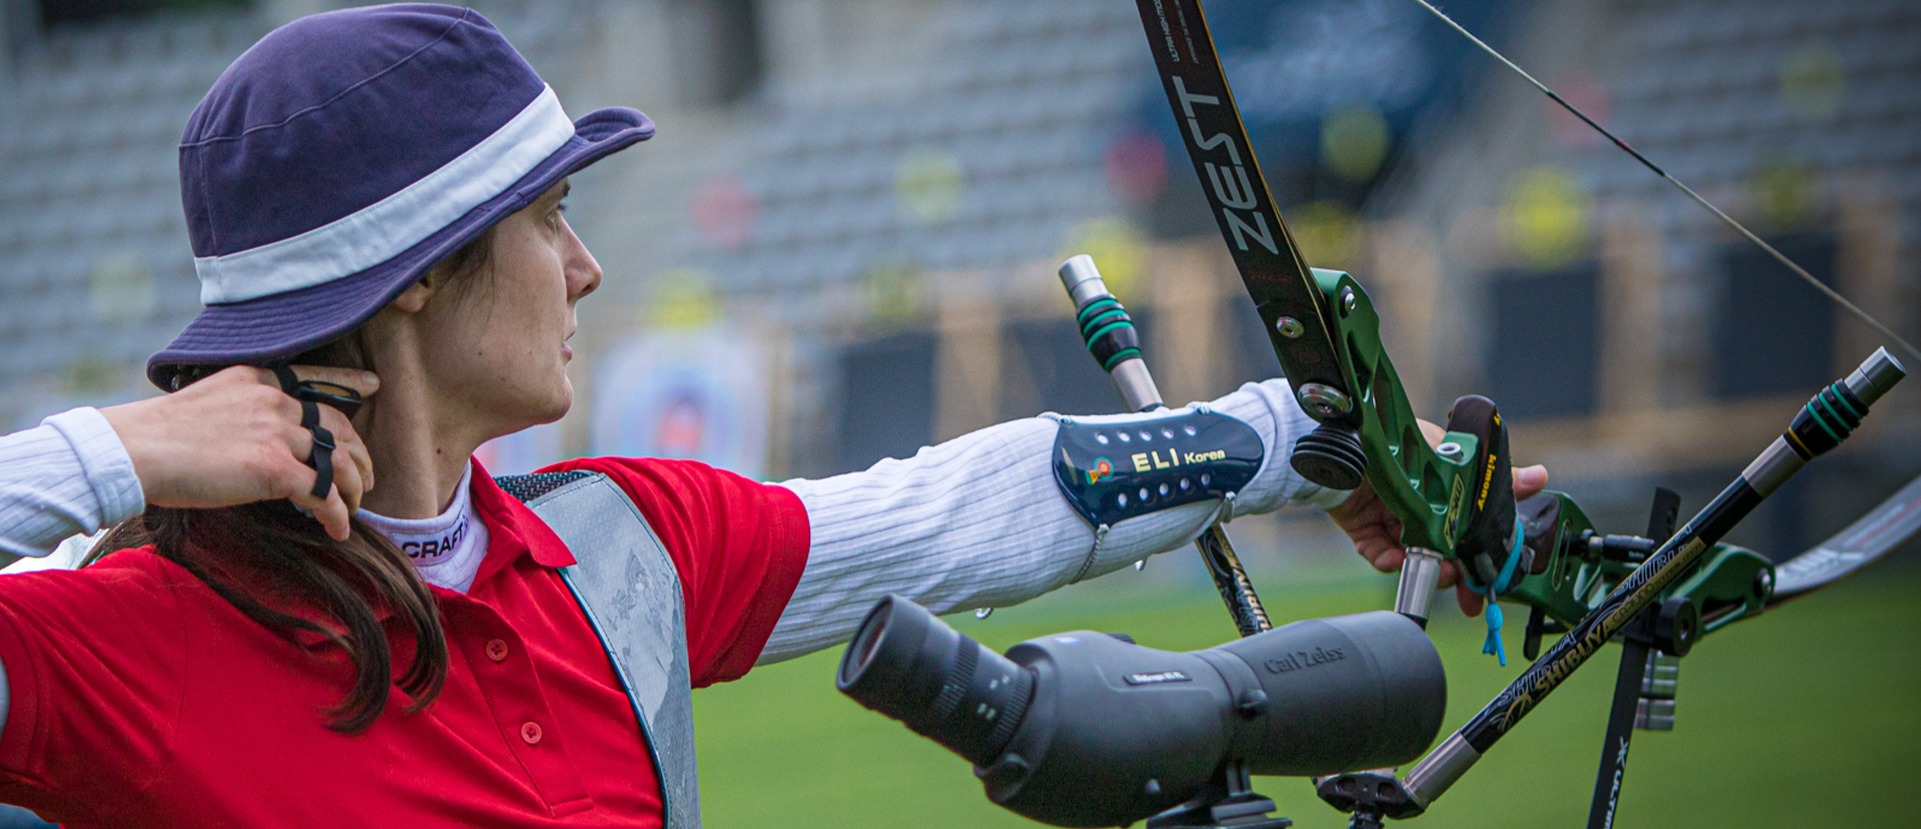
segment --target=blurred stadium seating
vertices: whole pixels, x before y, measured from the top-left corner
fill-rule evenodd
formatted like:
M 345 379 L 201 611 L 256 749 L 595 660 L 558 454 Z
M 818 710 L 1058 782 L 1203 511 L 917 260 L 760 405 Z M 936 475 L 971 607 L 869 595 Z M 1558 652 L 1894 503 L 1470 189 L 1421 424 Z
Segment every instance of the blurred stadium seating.
M 832 473 L 1022 413 L 1107 407 L 1106 381 L 1079 351 L 1052 269 L 1061 256 L 1099 243 L 1118 292 L 1126 271 L 1148 274 L 1126 290 L 1169 398 L 1202 398 L 1276 368 L 1177 150 L 1133 5 L 1125 0 L 475 0 L 578 113 L 606 103 L 639 106 L 661 122 L 659 138 L 580 177 L 570 218 L 608 272 L 601 294 L 583 306 L 576 386 L 592 402 L 596 354 L 675 319 L 723 320 L 769 354 L 765 382 L 766 478 Z M 1419 67 L 1460 79 L 1388 126 L 1382 158 L 1357 182 L 1327 156 L 1329 114 L 1255 129 L 1266 174 L 1314 264 L 1353 270 L 1381 306 L 1397 364 L 1421 411 L 1439 414 L 1458 393 L 1487 392 L 1510 411 L 1520 461 L 1544 461 L 1602 524 L 1639 527 L 1652 485 L 1677 486 L 1697 506 L 1779 429 L 1815 385 L 1855 362 L 1878 341 L 1691 203 L 1482 56 L 1453 54 Z M 1727 209 L 1912 340 L 1921 338 L 1921 3 L 1913 0 L 1492 0 L 1447 4 L 1503 22 L 1489 37 L 1666 169 Z M 148 394 L 140 368 L 199 308 L 176 188 L 174 145 L 199 96 L 237 54 L 287 16 L 347 0 L 266 0 L 23 28 L 27 0 L 1 0 L 0 119 L 0 428 L 19 428 L 61 407 Z M 1921 469 L 1921 394 L 1893 395 L 1860 438 L 1780 493 L 1732 539 L 1781 555 L 1816 540 Z M 1405 0 L 1208 0 L 1221 19 L 1363 10 L 1461 46 Z M 1235 532 L 1324 552 L 1339 541 L 1261 516 L 1238 519 Z M 585 404 L 561 423 L 566 454 L 596 452 Z M 1231 72 L 1274 28 L 1220 33 Z M 1340 65 L 1268 81 L 1312 84 Z
M 1051 264 L 1094 223 L 1144 248 L 1137 268 L 1174 268 L 1156 279 L 1221 298 L 1197 324 L 1237 330 L 1171 379 L 1175 395 L 1212 395 L 1243 375 L 1271 371 L 1195 201 L 1184 159 L 1131 144 L 1117 177 L 1115 147 L 1165 121 L 1132 4 L 1106 0 L 701 2 L 477 1 L 578 111 L 607 102 L 643 106 L 663 124 L 653 145 L 583 177 L 574 222 L 608 268 L 608 287 L 582 315 L 587 352 L 641 329 L 667 282 L 701 281 L 725 315 L 760 329 L 786 361 L 768 396 L 782 427 L 765 471 L 817 475 L 1021 412 L 1105 399 L 1098 373 L 1039 335 L 1067 311 L 1052 293 Z M 1649 475 L 1716 469 L 1745 455 L 1746 444 L 1686 425 L 1669 445 L 1627 452 L 1594 436 L 1633 434 L 1651 413 L 1682 411 L 1681 423 L 1772 422 L 1776 398 L 1857 357 L 1872 340 L 1604 142 L 1574 130 L 1523 85 L 1478 57 L 1434 66 L 1470 79 L 1463 101 L 1394 127 L 1383 172 L 1360 185 L 1343 183 L 1300 135 L 1255 137 L 1309 148 L 1262 159 L 1310 256 L 1329 234 L 1319 209 L 1353 242 L 1337 262 L 1376 286 L 1405 375 L 1424 408 L 1439 412 L 1458 390 L 1489 389 L 1536 425 L 1524 439 L 1576 481 L 1638 493 Z M 1921 321 L 1914 261 L 1921 218 L 1921 9 L 1904 0 L 1552 3 L 1515 5 L 1501 41 L 1660 164 L 1810 261 L 1809 266 L 1913 336 Z M 17 426 L 57 404 L 141 394 L 140 363 L 194 313 L 198 297 L 174 188 L 173 145 L 187 113 L 224 65 L 287 13 L 338 4 L 327 0 L 261 0 L 249 8 L 113 18 L 10 33 L 0 170 L 0 420 Z M 954 308 L 965 306 L 1005 345 L 983 364 L 992 401 L 954 391 Z M 1910 406 L 1884 425 L 1876 476 L 1910 475 L 1921 419 Z M 1315 10 L 1315 3 L 1214 0 L 1220 16 Z M 928 401 L 897 423 L 845 404 L 851 399 Z M 760 73 L 739 95 L 692 81 L 722 71 Z M 566 449 L 591 452 L 580 413 L 568 419 Z M 1170 299 L 1164 286 L 1131 300 L 1145 316 Z M 1126 175 L 1149 160 L 1166 168 L 1144 185 Z M 1261 31 L 1232 31 L 1237 48 L 1260 45 Z M 1416 14 L 1392 19 L 1427 32 L 1437 23 Z M 1395 2 L 1369 6 L 1377 16 L 1406 12 Z M 898 351 L 897 372 L 872 363 Z

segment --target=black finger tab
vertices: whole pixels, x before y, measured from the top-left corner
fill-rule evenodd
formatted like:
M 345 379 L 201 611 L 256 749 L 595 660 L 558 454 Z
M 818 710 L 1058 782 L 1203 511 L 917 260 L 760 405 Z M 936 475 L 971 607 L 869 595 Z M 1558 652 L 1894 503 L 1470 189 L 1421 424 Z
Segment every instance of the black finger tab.
M 347 386 L 324 381 L 312 380 L 302 381 L 286 364 L 275 364 L 268 367 L 275 375 L 283 392 L 301 401 L 309 401 L 331 406 L 351 419 L 356 413 L 364 400 L 359 392 Z
M 314 443 L 308 465 L 316 471 L 316 479 L 310 494 L 317 498 L 325 498 L 332 488 L 334 476 L 332 454 L 336 447 L 336 441 L 332 432 L 322 426 L 318 403 L 325 403 L 338 409 L 351 418 L 361 402 L 359 394 L 353 390 L 336 384 L 313 381 L 301 381 L 286 364 L 275 364 L 268 367 L 274 374 L 283 392 L 295 398 L 301 405 L 301 426 L 311 433 Z
M 333 486 L 333 466 L 331 456 L 336 447 L 333 434 L 326 428 L 316 425 L 311 427 L 315 446 L 309 463 L 317 472 L 314 488 L 310 493 L 315 497 L 324 499 Z M 313 406 L 312 402 L 305 402 L 305 406 Z
M 362 403 L 362 399 L 359 393 L 353 389 L 336 384 L 320 381 L 303 381 L 297 385 L 294 395 L 302 401 L 310 401 L 327 405 L 340 411 L 350 419 L 356 414 Z
M 269 367 L 274 374 L 283 392 L 291 396 L 297 396 L 297 389 L 301 383 L 290 367 L 284 364 L 275 364 Z
M 318 472 L 311 495 L 318 498 L 325 498 L 332 486 L 333 470 L 331 455 L 336 446 L 333 434 L 321 425 L 317 403 L 303 397 L 300 401 L 302 412 L 302 427 L 308 429 L 313 437 L 314 445 L 308 464 Z

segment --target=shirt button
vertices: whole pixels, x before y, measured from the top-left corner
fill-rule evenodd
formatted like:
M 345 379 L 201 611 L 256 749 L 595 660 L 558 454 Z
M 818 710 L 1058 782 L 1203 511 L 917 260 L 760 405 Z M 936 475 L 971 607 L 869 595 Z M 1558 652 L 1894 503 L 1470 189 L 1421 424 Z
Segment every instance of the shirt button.
M 540 725 L 536 722 L 528 721 L 521 726 L 520 731 L 520 735 L 525 743 L 531 746 L 539 743 L 542 739 L 543 733 Z
M 500 662 L 504 660 L 508 655 L 509 649 L 507 643 L 501 639 L 493 639 L 486 643 L 484 649 L 486 656 L 493 661 Z

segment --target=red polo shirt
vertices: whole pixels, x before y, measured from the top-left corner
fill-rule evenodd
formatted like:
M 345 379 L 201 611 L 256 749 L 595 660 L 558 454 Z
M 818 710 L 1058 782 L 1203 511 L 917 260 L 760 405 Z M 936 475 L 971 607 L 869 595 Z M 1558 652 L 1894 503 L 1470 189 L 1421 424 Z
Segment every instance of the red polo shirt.
M 406 695 L 391 689 L 386 712 L 367 732 L 349 736 L 326 729 L 323 711 L 341 700 L 351 678 L 344 652 L 315 636 L 296 645 L 250 620 L 176 565 L 145 549 L 122 551 L 82 571 L 45 571 L 0 578 L 0 655 L 12 696 L 0 743 L 0 798 L 71 826 L 205 827 L 436 826 L 456 827 L 660 826 L 657 782 L 634 715 L 593 632 L 556 572 L 574 559 L 551 530 L 477 468 L 472 501 L 490 531 L 489 548 L 467 595 L 434 587 L 449 642 L 450 668 L 441 696 L 421 712 L 405 714 Z M 587 458 L 555 467 L 606 472 L 634 499 L 675 560 L 683 583 L 691 673 L 695 686 L 738 678 L 752 667 L 801 574 L 809 541 L 805 512 L 793 493 L 691 462 Z M 411 643 L 390 623 L 397 676 L 411 657 Z

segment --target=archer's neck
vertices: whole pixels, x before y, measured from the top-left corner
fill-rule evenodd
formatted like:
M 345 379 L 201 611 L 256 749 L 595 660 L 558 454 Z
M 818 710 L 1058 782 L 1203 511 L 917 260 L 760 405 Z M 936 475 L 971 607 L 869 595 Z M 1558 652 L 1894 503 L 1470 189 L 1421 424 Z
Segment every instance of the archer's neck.
M 428 368 L 433 364 L 430 350 L 413 346 L 418 341 L 404 335 L 384 339 L 375 347 L 374 362 L 382 381 L 381 391 L 369 398 L 354 423 L 368 448 L 375 469 L 375 486 L 364 494 L 360 507 L 389 518 L 408 519 L 430 518 L 441 514 L 451 503 L 477 446 L 505 431 L 491 427 L 488 415 L 458 387 Z
M 426 400 L 405 400 L 407 383 L 388 384 L 384 372 L 382 392 L 369 402 L 366 413 L 356 419 L 356 428 L 362 430 L 375 469 L 375 486 L 364 494 L 361 508 L 392 518 L 409 519 L 429 518 L 441 514 L 453 500 L 456 488 L 465 474 L 473 452 L 485 440 L 467 429 L 452 428 L 455 424 L 436 422 L 435 413 Z

